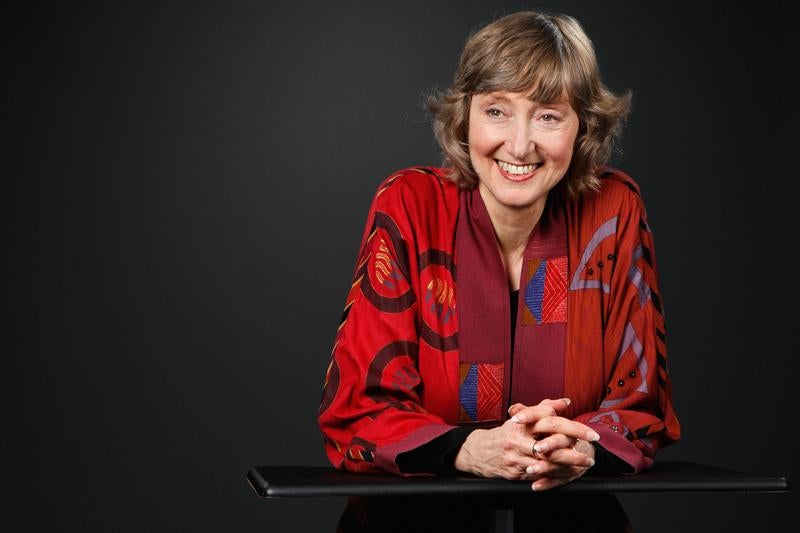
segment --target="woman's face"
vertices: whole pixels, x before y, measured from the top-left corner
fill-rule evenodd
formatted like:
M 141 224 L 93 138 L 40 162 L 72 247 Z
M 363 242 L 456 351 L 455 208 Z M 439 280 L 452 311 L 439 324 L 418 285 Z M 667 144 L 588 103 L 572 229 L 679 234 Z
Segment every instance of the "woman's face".
M 472 165 L 479 178 L 479 186 L 482 197 L 491 213 L 503 208 L 543 208 L 547 194 L 565 175 L 569 167 L 579 126 L 578 114 L 567 101 L 554 104 L 542 104 L 530 101 L 522 93 L 494 92 L 472 95 L 470 107 L 468 140 Z

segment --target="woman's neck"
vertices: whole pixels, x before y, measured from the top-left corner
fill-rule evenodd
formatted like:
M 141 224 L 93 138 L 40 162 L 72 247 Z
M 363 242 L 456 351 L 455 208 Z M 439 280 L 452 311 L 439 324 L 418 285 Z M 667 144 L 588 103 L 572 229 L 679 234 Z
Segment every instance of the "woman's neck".
M 544 210 L 546 199 L 546 195 L 534 204 L 520 208 L 507 206 L 499 203 L 488 192 L 481 188 L 480 192 L 485 204 L 497 238 L 499 250 L 508 276 L 509 285 L 514 290 L 518 289 L 523 254 L 532 233 Z

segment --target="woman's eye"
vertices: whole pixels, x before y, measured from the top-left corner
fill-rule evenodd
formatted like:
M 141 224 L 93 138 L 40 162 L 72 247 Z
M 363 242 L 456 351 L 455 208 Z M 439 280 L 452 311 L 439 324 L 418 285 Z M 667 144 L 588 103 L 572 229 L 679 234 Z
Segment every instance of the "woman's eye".
M 546 113 L 541 116 L 542 121 L 550 123 L 559 121 L 558 120 L 558 116 L 557 118 L 554 114 Z
M 490 117 L 495 118 L 499 118 L 503 115 L 502 111 L 496 108 L 489 108 L 486 112 Z

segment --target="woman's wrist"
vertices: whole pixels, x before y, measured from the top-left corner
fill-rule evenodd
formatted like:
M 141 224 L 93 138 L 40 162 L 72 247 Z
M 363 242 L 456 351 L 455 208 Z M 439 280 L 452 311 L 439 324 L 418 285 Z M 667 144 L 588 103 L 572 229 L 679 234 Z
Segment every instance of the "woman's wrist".
M 486 431 L 482 429 L 476 429 L 469 434 L 457 453 L 454 463 L 454 468 L 458 471 L 468 473 L 474 473 L 472 466 L 472 455 L 469 451 L 470 445 L 474 443 L 475 438 L 479 438 L 480 434 Z

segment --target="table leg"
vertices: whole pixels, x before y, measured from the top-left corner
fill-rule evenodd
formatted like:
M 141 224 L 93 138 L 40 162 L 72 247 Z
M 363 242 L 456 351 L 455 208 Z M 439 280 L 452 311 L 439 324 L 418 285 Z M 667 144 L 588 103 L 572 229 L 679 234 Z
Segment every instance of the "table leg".
M 514 529 L 514 509 L 494 509 L 492 513 L 490 527 L 489 531 L 492 533 L 513 533 Z

